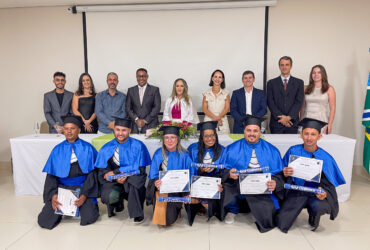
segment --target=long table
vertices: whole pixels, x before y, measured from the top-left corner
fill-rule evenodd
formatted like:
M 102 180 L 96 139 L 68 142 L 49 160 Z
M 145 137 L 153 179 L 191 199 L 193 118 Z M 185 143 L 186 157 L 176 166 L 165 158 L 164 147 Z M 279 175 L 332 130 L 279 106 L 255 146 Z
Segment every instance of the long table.
M 13 167 L 13 175 L 16 195 L 41 195 L 43 192 L 43 187 L 46 174 L 41 172 L 45 164 L 53 147 L 64 140 L 64 136 L 58 136 L 54 134 L 40 134 L 39 136 L 29 135 L 10 139 Z M 323 137 L 319 142 L 319 146 L 329 152 L 335 159 L 346 181 L 346 185 L 342 185 L 337 188 L 338 196 L 338 200 L 342 202 L 346 201 L 350 196 L 350 190 L 354 152 L 356 140 L 337 135 L 332 134 L 330 135 L 323 135 Z M 301 137 L 297 134 L 290 135 L 270 134 L 264 134 L 263 137 L 278 148 L 282 156 L 283 156 L 290 146 L 302 143 Z M 161 141 L 158 139 L 148 139 L 143 135 L 132 135 L 132 137 L 143 141 L 147 147 L 151 156 L 154 154 L 155 150 L 161 146 Z M 80 138 L 88 142 L 93 143 L 94 147 L 100 148 L 105 139 L 96 134 L 81 134 Z M 219 143 L 226 146 L 232 143 L 239 136 L 219 135 Z M 182 140 L 181 144 L 186 147 L 197 141 L 196 137 L 188 140 Z

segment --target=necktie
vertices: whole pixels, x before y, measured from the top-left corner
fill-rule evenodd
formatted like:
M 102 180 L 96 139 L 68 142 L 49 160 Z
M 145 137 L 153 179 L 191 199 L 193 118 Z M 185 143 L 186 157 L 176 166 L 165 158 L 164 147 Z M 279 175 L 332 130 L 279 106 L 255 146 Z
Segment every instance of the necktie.
M 144 92 L 144 88 L 142 87 L 140 88 L 139 89 L 140 103 L 142 106 Z
M 286 91 L 287 87 L 287 79 L 284 79 L 284 91 Z
M 120 166 L 119 154 L 119 150 L 118 146 L 117 146 L 113 156 L 113 162 L 118 166 Z

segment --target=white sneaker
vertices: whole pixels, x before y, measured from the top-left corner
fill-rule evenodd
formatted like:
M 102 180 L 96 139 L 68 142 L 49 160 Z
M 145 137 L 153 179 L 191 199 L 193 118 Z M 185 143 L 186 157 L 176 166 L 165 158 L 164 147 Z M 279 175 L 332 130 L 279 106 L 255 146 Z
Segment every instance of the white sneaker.
M 225 223 L 228 224 L 233 224 L 234 222 L 234 221 L 236 214 L 230 213 L 228 213 L 225 218 Z

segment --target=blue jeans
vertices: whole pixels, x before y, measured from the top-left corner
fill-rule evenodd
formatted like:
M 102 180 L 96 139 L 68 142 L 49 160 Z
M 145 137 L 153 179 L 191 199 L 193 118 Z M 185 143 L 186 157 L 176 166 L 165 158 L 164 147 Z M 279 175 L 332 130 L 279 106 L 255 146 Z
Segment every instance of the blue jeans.
M 243 195 L 239 194 L 236 198 L 225 206 L 226 210 L 227 211 L 234 214 L 238 214 L 239 210 L 239 205 L 237 204 L 237 200 L 245 199 L 245 195 Z

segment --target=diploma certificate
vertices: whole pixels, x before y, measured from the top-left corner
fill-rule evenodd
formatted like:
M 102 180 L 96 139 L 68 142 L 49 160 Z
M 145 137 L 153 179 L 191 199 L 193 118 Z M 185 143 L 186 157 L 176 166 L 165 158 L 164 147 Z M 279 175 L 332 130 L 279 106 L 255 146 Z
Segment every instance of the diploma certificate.
M 271 194 L 271 191 L 268 190 L 267 185 L 266 183 L 271 180 L 271 173 L 261 173 L 257 174 L 240 174 L 239 176 L 240 190 L 240 194 Z
M 78 217 L 78 207 L 74 205 L 75 201 L 79 198 L 79 192 L 74 190 L 70 190 L 62 188 L 58 188 L 58 200 L 62 205 L 59 206 L 59 210 L 56 210 L 55 213 L 57 214 L 69 216 Z
M 209 199 L 220 199 L 220 194 L 218 184 L 221 184 L 221 178 L 210 177 L 198 176 L 192 176 L 191 193 L 191 197 Z
M 303 179 L 308 181 L 315 182 L 319 183 L 321 178 L 321 174 L 323 163 L 323 161 L 314 158 L 310 158 L 293 155 L 290 155 L 289 159 L 289 163 L 288 166 L 293 168 L 293 172 L 294 171 L 292 176 L 295 177 Z
M 170 170 L 166 171 L 160 171 L 159 174 L 159 178 L 162 182 L 161 186 L 160 187 L 160 193 L 173 193 L 184 192 L 188 192 L 190 191 L 189 178 L 189 170 Z

